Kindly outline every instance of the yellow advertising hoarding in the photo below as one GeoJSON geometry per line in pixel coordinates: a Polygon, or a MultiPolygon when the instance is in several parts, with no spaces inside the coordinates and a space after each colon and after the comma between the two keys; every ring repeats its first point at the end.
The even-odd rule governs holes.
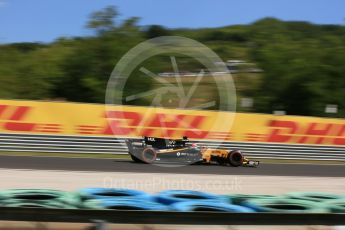
{"type": "Polygon", "coordinates": [[[91,136],[145,136],[181,137],[186,136],[197,139],[226,140],[230,141],[263,142],[332,145],[345,145],[345,120],[310,117],[265,115],[259,114],[218,112],[190,110],[174,110],[170,109],[124,106],[105,107],[104,105],[75,103],[52,102],[22,101],[0,100],[0,133],[20,133],[66,135],[91,136]]]}

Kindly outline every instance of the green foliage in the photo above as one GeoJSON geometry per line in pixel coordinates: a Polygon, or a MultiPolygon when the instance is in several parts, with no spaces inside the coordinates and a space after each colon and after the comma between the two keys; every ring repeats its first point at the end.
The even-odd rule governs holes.
{"type": "Polygon", "coordinates": [[[146,38],[149,39],[162,36],[166,36],[170,35],[170,33],[167,29],[162,26],[158,25],[152,25],[150,26],[149,26],[145,32],[146,34],[146,38]]]}
{"type": "Polygon", "coordinates": [[[88,28],[94,29],[100,34],[110,31],[115,28],[115,23],[114,21],[118,14],[117,10],[115,6],[109,6],[99,11],[92,13],[88,22],[87,25],[88,28]]]}
{"type": "MultiPolygon", "coordinates": [[[[285,22],[272,18],[265,18],[250,25],[241,25],[210,29],[168,29],[158,25],[154,25],[143,28],[138,25],[140,19],[136,17],[129,18],[120,23],[115,22],[118,14],[115,7],[111,6],[93,13],[87,23],[87,27],[97,32],[94,37],[60,38],[51,44],[29,43],[20,43],[0,45],[0,98],[11,99],[62,99],[70,101],[91,102],[103,103],[107,83],[113,69],[122,56],[133,47],[148,38],[170,35],[185,36],[202,42],[216,52],[223,60],[234,59],[241,59],[254,63],[265,72],[261,73],[248,73],[234,74],[234,79],[237,86],[237,94],[241,97],[254,97],[254,108],[250,111],[257,112],[270,113],[274,110],[285,110],[288,114],[324,116],[325,104],[337,104],[339,108],[338,117],[345,116],[345,64],[345,27],[338,25],[316,25],[305,22],[285,22]]],[[[124,96],[128,96],[147,90],[151,90],[160,85],[151,78],[145,78],[141,72],[136,69],[125,86],[124,96]]],[[[170,60],[164,57],[158,57],[152,60],[148,60],[141,65],[155,73],[164,72],[172,72],[170,60]]],[[[188,71],[197,72],[201,68],[193,62],[181,57],[176,57],[181,71],[188,71]]],[[[148,103],[149,97],[128,104],[144,105],[148,103]]],[[[213,87],[204,84],[200,98],[213,87]]]]}
{"type": "Polygon", "coordinates": [[[340,98],[344,96],[345,73],[344,68],[342,63],[345,57],[344,49],[345,45],[344,41],[345,31],[344,27],[339,26],[333,27],[317,26],[302,22],[290,22],[270,21],[264,20],[253,25],[253,29],[256,35],[253,40],[255,45],[251,52],[251,56],[260,66],[265,72],[263,76],[261,85],[257,90],[257,105],[256,110],[260,112],[270,112],[276,109],[282,109],[286,110],[288,114],[309,115],[324,115],[324,111],[326,104],[336,104],[340,107],[342,112],[345,105],[343,100],[340,98]],[[270,25],[272,25],[266,30],[263,30],[270,25]],[[273,27],[275,31],[270,31],[273,27]],[[263,31],[259,34],[258,30],[263,31]]]}

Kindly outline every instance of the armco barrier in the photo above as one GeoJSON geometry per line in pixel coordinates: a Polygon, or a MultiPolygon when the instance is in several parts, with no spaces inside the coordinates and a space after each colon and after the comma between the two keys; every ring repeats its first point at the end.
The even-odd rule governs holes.
{"type": "MultiPolygon", "coordinates": [[[[127,148],[124,142],[124,138],[105,137],[97,136],[66,136],[30,134],[20,134],[0,133],[0,151],[7,151],[34,152],[81,153],[93,153],[116,154],[127,154],[127,148]]],[[[243,151],[246,156],[253,158],[278,159],[322,160],[345,161],[345,147],[339,146],[311,145],[267,143],[247,142],[233,142],[229,141],[220,143],[215,141],[194,141],[202,145],[206,145],[210,147],[219,147],[233,149],[239,149],[243,151]]]]}
{"type": "MultiPolygon", "coordinates": [[[[190,225],[326,225],[330,226],[345,225],[345,214],[341,213],[297,213],[233,213],[211,212],[181,212],[147,211],[90,210],[68,209],[55,209],[33,208],[12,208],[4,207],[0,209],[0,220],[13,221],[48,222],[91,223],[99,223],[102,227],[106,226],[103,223],[134,224],[190,225]]],[[[106,228],[96,228],[99,229],[104,229],[106,228]]]]}

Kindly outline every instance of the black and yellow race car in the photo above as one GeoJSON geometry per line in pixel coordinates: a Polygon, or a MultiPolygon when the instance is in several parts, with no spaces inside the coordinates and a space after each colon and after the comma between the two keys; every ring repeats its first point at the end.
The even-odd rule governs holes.
{"type": "Polygon", "coordinates": [[[173,163],[192,164],[201,163],[210,164],[215,163],[221,165],[228,165],[236,167],[241,166],[257,167],[259,165],[259,161],[247,160],[240,150],[217,149],[209,148],[205,146],[199,146],[195,143],[190,142],[186,136],[181,139],[171,139],[152,137],[144,137],[141,139],[127,139],[126,142],[129,153],[133,161],[141,163],[173,163]]]}

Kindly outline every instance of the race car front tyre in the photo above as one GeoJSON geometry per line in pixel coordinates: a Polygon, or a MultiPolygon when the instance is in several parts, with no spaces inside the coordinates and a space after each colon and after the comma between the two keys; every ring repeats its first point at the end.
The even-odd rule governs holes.
{"type": "Polygon", "coordinates": [[[237,167],[242,165],[243,164],[243,160],[244,158],[240,150],[235,150],[231,151],[228,155],[228,163],[232,166],[237,167]]]}

